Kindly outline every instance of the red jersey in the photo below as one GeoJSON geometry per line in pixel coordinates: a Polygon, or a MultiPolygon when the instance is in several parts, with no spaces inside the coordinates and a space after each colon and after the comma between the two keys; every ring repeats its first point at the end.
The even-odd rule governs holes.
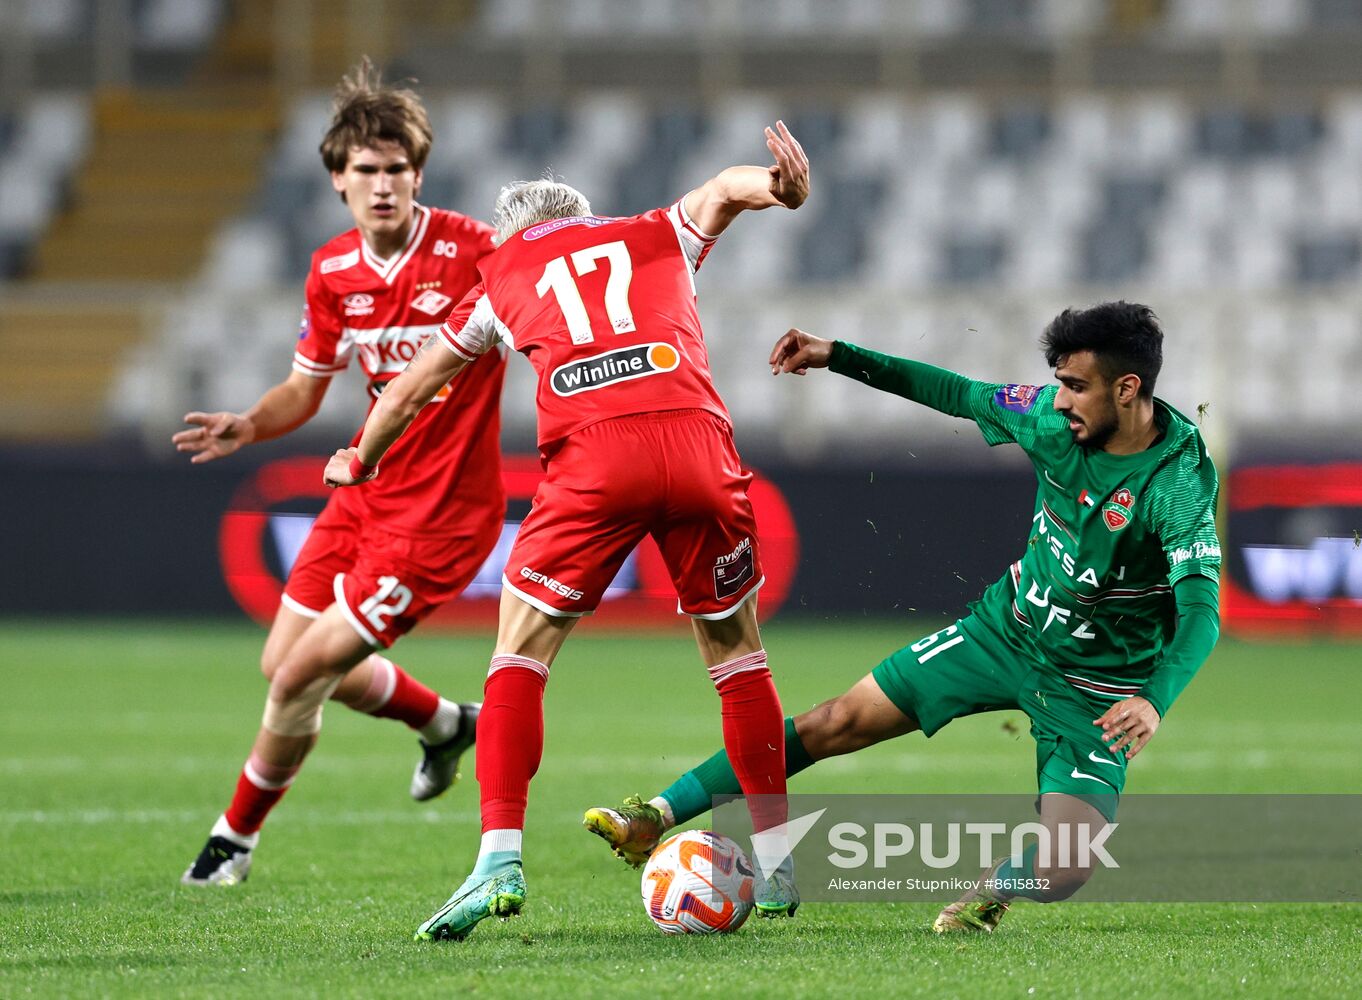
{"type": "Polygon", "coordinates": [[[728,413],[713,384],[695,300],[693,276],[715,239],[700,232],[685,212],[683,199],[670,207],[627,218],[575,217],[545,222],[520,231],[478,264],[484,287],[440,329],[445,345],[472,361],[502,342],[526,355],[537,372],[538,443],[543,452],[574,431],[611,417],[662,410],[702,409],[729,421],[728,413]]]}
{"type": "MultiPolygon", "coordinates": [[[[425,339],[437,331],[452,309],[478,282],[477,262],[493,249],[491,227],[460,214],[417,205],[410,237],[402,250],[386,261],[375,256],[356,228],[333,239],[314,252],[306,287],[306,302],[293,370],[323,379],[343,371],[355,356],[369,382],[370,397],[375,400],[386,382],[402,371],[425,339]]],[[[454,379],[421,413],[383,458],[381,474],[371,482],[338,493],[332,502],[357,505],[366,520],[379,520],[385,530],[408,535],[454,533],[467,517],[467,506],[504,505],[499,442],[499,400],[504,372],[504,353],[493,350],[454,379]]]]}

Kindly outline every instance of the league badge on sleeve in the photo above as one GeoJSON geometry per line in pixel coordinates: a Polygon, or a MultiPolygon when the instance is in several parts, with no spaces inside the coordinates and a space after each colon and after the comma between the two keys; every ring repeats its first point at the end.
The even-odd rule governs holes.
{"type": "Polygon", "coordinates": [[[302,312],[299,329],[298,339],[301,341],[307,338],[311,330],[311,319],[309,306],[305,304],[302,312]]]}
{"type": "Polygon", "coordinates": [[[1114,532],[1122,529],[1130,523],[1134,497],[1128,489],[1120,488],[1102,505],[1102,514],[1104,522],[1110,531],[1114,532]]]}
{"type": "Polygon", "coordinates": [[[995,391],[994,400],[995,404],[1004,409],[1023,414],[1028,413],[1033,406],[1042,388],[1035,385],[1007,384],[995,391]]]}

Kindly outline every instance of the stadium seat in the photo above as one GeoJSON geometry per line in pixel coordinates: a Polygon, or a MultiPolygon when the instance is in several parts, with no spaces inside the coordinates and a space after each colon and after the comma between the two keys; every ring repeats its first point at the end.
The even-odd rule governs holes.
{"type": "MultiPolygon", "coordinates": [[[[509,117],[503,102],[493,95],[482,93],[457,93],[443,100],[431,100],[429,109],[436,140],[431,153],[431,164],[449,167],[461,166],[476,161],[490,150],[500,148],[503,144],[509,117]]],[[[324,119],[315,133],[320,135],[326,126],[324,119]]]]}
{"type": "Polygon", "coordinates": [[[18,275],[30,259],[31,248],[61,206],[70,177],[84,155],[89,142],[90,112],[86,98],[64,95],[38,95],[22,105],[18,111],[0,117],[0,279],[18,275]]]}
{"type": "Polygon", "coordinates": [[[1005,109],[994,118],[992,131],[991,156],[1007,159],[1024,160],[1035,155],[1048,141],[1051,129],[1051,119],[1047,110],[1037,106],[1021,105],[1005,109]]]}
{"type": "Polygon", "coordinates": [[[82,97],[66,95],[40,95],[31,100],[19,121],[14,140],[15,150],[31,157],[36,164],[57,170],[68,171],[86,150],[90,137],[90,110],[88,100],[82,97]]]}
{"type": "Polygon", "coordinates": [[[261,218],[244,218],[232,222],[218,233],[209,248],[202,277],[211,287],[227,290],[247,291],[271,285],[281,273],[292,273],[288,260],[288,242],[280,228],[261,218]]]}
{"type": "Polygon", "coordinates": [[[1356,232],[1348,232],[1335,235],[1317,236],[1302,239],[1297,243],[1294,279],[1301,284],[1310,285],[1330,284],[1345,281],[1355,282],[1362,276],[1359,272],[1359,265],[1362,261],[1362,245],[1356,232]]]}
{"type": "Polygon", "coordinates": [[[1227,248],[1229,268],[1225,280],[1228,286],[1246,291],[1269,290],[1285,287],[1290,275],[1289,242],[1279,228],[1271,223],[1252,219],[1239,219],[1229,228],[1230,237],[1227,248]]]}
{"type": "Polygon", "coordinates": [[[1313,26],[1322,30],[1345,29],[1362,30],[1362,8],[1349,0],[1310,0],[1310,18],[1313,26]]]}
{"type": "Polygon", "coordinates": [[[78,37],[88,32],[91,21],[92,0],[27,0],[25,7],[26,26],[32,37],[40,43],[56,40],[78,37]]]}
{"type": "MultiPolygon", "coordinates": [[[[654,39],[717,32],[746,39],[757,37],[797,40],[815,37],[872,38],[880,35],[932,40],[964,37],[1041,39],[1056,43],[1082,36],[1108,33],[1147,34],[1180,45],[1214,43],[1237,34],[1271,40],[1362,28],[1362,10],[1351,0],[1166,0],[1160,3],[1120,3],[1115,0],[864,0],[828,4],[819,0],[750,0],[741,4],[687,2],[683,0],[579,0],[569,6],[553,0],[500,0],[478,5],[477,31],[487,38],[528,40],[559,32],[578,38],[621,40],[654,39]]],[[[53,0],[56,7],[77,7],[76,0],[53,0]]]]}
{"type": "Polygon", "coordinates": [[[138,43],[149,48],[176,50],[191,50],[200,48],[209,40],[223,14],[221,0],[142,0],[136,6],[135,28],[138,43]]]}

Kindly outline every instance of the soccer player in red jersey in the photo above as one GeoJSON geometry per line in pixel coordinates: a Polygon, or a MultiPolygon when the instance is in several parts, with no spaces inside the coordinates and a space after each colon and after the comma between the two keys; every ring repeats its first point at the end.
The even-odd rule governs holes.
{"type": "MultiPolygon", "coordinates": [[[[669,207],[626,218],[594,217],[585,198],[567,185],[544,179],[503,188],[495,210],[499,249],[478,263],[482,282],[374,406],[357,446],[337,451],[324,475],[331,486],[383,481],[387,455],[433,392],[503,343],[527,355],[538,375],[539,446],[546,473],[505,569],[497,645],[485,687],[477,759],[484,836],[473,874],[416,934],[424,939],[464,938],[485,916],[516,914],[526,898],[520,847],[529,785],[543,751],[543,691],[553,659],[579,616],[593,612],[624,559],[646,534],[655,538],[679,594],[679,611],[691,616],[699,649],[722,700],[723,735],[758,831],[776,839],[785,817],[783,720],[758,630],[755,595],[763,580],[746,473],[734,448],[728,414],[711,381],[692,279],[715,240],[743,210],[801,206],[809,191],[809,163],[797,141],[780,123],[765,133],[774,165],[731,167],[669,207]]],[[[759,883],[757,906],[768,915],[793,912],[798,900],[787,859],[759,883]]]]}
{"type": "MultiPolygon", "coordinates": [[[[473,742],[480,705],[451,703],[380,654],[431,611],[466,587],[494,547],[504,521],[505,502],[499,452],[499,399],[504,373],[504,353],[491,350],[453,385],[441,387],[388,458],[383,480],[334,495],[319,516],[292,568],[260,662],[270,685],[263,721],[229,807],[213,827],[208,842],[181,880],[190,884],[233,884],[247,877],[262,823],[291,783],[318,736],[323,703],[330,697],[369,715],[400,720],[419,733],[424,753],[410,786],[417,801],[435,797],[455,781],[459,757],[473,742]]],[[[415,92],[383,84],[367,60],[338,87],[333,120],[320,148],[334,188],[349,208],[357,226],[316,250],[306,284],[306,305],[291,374],[244,413],[190,413],[173,443],[197,464],[225,457],[247,444],[276,438],[297,429],[316,413],[333,378],[357,358],[375,400],[477,280],[477,261],[492,250],[492,228],[465,216],[415,202],[432,137],[427,115],[415,92]]]]}

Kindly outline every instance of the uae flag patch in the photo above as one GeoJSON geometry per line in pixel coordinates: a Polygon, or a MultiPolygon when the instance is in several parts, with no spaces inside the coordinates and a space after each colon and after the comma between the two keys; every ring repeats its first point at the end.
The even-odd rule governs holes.
{"type": "Polygon", "coordinates": [[[1090,491],[1085,488],[1081,490],[1078,500],[1081,505],[1091,508],[1095,506],[1095,502],[1092,497],[1090,491]]]}
{"type": "Polygon", "coordinates": [[[1102,505],[1102,516],[1107,527],[1113,532],[1123,529],[1130,523],[1134,497],[1128,489],[1120,488],[1102,505]]]}

